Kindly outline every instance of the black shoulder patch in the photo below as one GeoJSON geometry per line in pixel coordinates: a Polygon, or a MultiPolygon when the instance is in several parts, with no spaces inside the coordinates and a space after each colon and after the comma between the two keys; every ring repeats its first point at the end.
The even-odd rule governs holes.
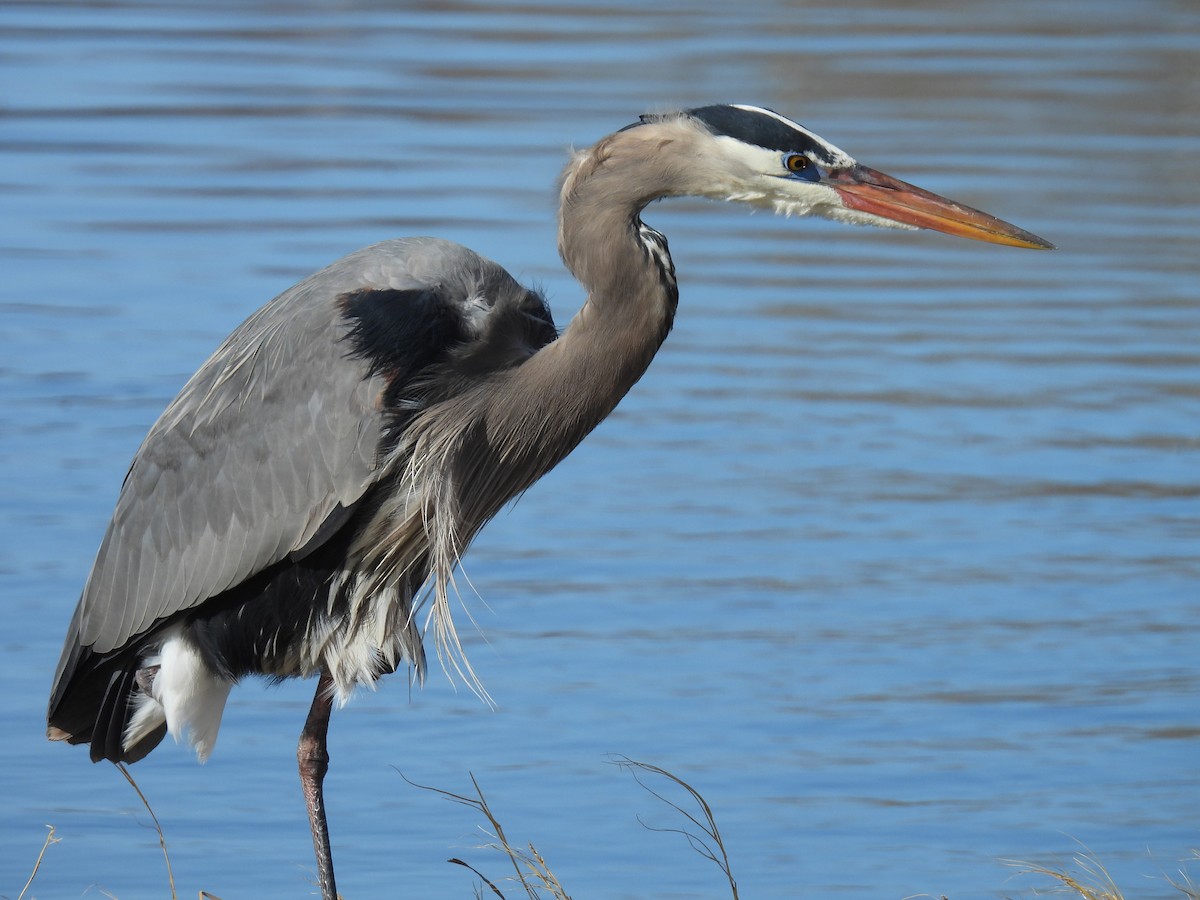
{"type": "Polygon", "coordinates": [[[449,361],[453,369],[460,375],[481,377],[519,365],[558,336],[550,311],[543,297],[535,291],[526,290],[523,294],[497,301],[487,319],[482,333],[477,340],[463,344],[451,354],[449,361]]]}
{"type": "Polygon", "coordinates": [[[809,154],[816,159],[831,164],[835,163],[823,145],[814,140],[809,134],[792,127],[779,119],[756,110],[741,108],[729,105],[714,105],[687,110],[687,114],[705,124],[712,133],[726,136],[767,149],[783,152],[795,152],[809,154]]]}
{"type": "Polygon", "coordinates": [[[427,290],[362,289],[340,295],[337,301],[351,328],[346,336],[351,346],[351,355],[367,361],[372,373],[385,375],[394,383],[403,381],[442,358],[449,349],[468,337],[459,313],[434,292],[427,290]]]}
{"type": "Polygon", "coordinates": [[[430,404],[440,402],[503,370],[519,365],[558,336],[547,306],[540,293],[522,289],[503,293],[492,302],[482,319],[466,321],[461,310],[435,291],[362,290],[342,294],[337,300],[350,327],[346,335],[350,355],[366,361],[372,373],[382,375],[389,382],[382,399],[391,416],[381,440],[381,448],[393,447],[413,416],[430,404]]]}

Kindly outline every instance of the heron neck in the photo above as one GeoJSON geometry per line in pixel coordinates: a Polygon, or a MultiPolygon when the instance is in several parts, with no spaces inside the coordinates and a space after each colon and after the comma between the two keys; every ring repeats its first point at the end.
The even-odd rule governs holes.
{"type": "Polygon", "coordinates": [[[660,171],[649,171],[652,158],[638,151],[641,137],[636,130],[616,133],[580,155],[570,164],[564,177],[559,218],[559,251],[566,266],[588,291],[588,299],[557,342],[565,359],[579,359],[579,374],[587,383],[605,385],[611,404],[600,413],[601,420],[644,373],[671,328],[678,300],[675,274],[665,238],[642,222],[639,214],[653,200],[671,193],[660,171]]]}
{"type": "Polygon", "coordinates": [[[677,302],[677,290],[665,239],[639,221],[639,213],[649,200],[632,187],[630,166],[604,165],[604,142],[578,158],[566,175],[560,218],[560,252],[566,265],[587,289],[588,299],[560,336],[513,371],[508,386],[512,398],[503,405],[513,415],[495,416],[489,423],[489,432],[502,457],[521,462],[522,490],[560,461],[605,418],[646,370],[670,330],[677,302]]]}
{"type": "Polygon", "coordinates": [[[595,165],[575,174],[564,187],[560,218],[559,247],[564,263],[588,291],[587,300],[560,337],[548,348],[561,370],[561,379],[587,403],[579,412],[588,432],[603,420],[644,373],[671,329],[678,300],[674,271],[665,238],[642,223],[638,215],[649,200],[636,189],[637,177],[626,167],[595,165]]]}
{"type": "Polygon", "coordinates": [[[503,372],[479,395],[484,441],[465,440],[458,488],[460,509],[458,532],[464,542],[507,501],[526,489],[572,451],[612,410],[644,373],[670,330],[678,296],[665,239],[642,224],[638,215],[651,198],[632,188],[637,167],[625,164],[606,166],[605,148],[618,134],[577,158],[566,174],[560,218],[560,252],[566,265],[588,290],[587,300],[559,338],[546,345],[521,364],[503,372]]]}

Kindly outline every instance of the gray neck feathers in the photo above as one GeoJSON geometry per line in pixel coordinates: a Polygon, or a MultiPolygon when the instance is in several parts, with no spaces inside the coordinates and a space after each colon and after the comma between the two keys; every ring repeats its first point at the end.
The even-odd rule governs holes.
{"type": "Polygon", "coordinates": [[[671,327],[678,296],[665,238],[640,223],[639,213],[650,200],[673,193],[647,149],[654,144],[645,133],[658,126],[647,125],[612,135],[577,156],[568,167],[562,191],[559,248],[565,264],[588,290],[588,300],[560,337],[502,376],[485,411],[484,440],[501,462],[506,482],[478,497],[461,497],[476,515],[486,517],[550,470],[605,418],[644,373],[671,327]]]}

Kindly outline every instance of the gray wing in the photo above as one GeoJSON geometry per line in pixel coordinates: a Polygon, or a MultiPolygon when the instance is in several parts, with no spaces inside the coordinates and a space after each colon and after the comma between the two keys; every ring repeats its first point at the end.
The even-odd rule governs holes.
{"type": "Polygon", "coordinates": [[[275,298],[232,333],[189,382],[150,431],[133,462],[82,597],[56,680],[61,681],[74,645],[102,653],[118,648],[165,617],[200,604],[307,545],[328,517],[358,501],[378,478],[376,453],[384,423],[381,396],[386,386],[384,375],[351,354],[338,298],[355,290],[384,289],[439,294],[431,279],[447,258],[468,254],[477,267],[485,262],[457,245],[426,239],[387,242],[346,257],[275,298]]]}

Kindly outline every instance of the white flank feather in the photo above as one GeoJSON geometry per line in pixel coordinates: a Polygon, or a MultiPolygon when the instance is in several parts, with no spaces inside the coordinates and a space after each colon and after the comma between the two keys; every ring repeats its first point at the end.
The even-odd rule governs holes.
{"type": "Polygon", "coordinates": [[[149,696],[141,695],[124,735],[124,744],[127,749],[165,722],[169,733],[178,741],[185,738],[196,751],[199,761],[205,762],[214,748],[224,708],[233,683],[211,673],[203,662],[198,651],[179,633],[166,637],[157,659],[151,658],[144,662],[145,666],[159,665],[149,696]]]}

